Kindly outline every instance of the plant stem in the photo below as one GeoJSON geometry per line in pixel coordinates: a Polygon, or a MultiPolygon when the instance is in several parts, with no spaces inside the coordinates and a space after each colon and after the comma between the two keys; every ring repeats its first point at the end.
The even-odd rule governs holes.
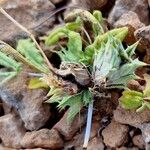
{"type": "Polygon", "coordinates": [[[93,101],[89,104],[88,108],[87,121],[86,125],[86,129],[85,133],[84,140],[83,148],[87,148],[90,137],[91,128],[92,124],[92,120],[93,108],[93,101]]]}
{"type": "Polygon", "coordinates": [[[47,64],[50,70],[54,72],[54,69],[52,65],[49,61],[45,54],[40,46],[37,42],[33,34],[23,26],[19,23],[7,13],[4,9],[0,7],[0,12],[10,20],[18,27],[25,32],[26,32],[36,45],[43,57],[44,57],[45,61],[47,64]]]}

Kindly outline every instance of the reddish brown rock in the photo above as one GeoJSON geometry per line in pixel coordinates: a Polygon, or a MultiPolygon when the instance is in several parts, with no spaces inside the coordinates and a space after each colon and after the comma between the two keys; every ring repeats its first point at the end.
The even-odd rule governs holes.
{"type": "Polygon", "coordinates": [[[79,115],[76,116],[73,122],[69,124],[68,122],[67,124],[67,111],[62,118],[53,128],[60,132],[60,134],[61,134],[63,135],[65,140],[71,140],[72,138],[75,134],[85,123],[86,118],[84,114],[83,116],[82,113],[79,117],[79,115]]]}
{"type": "Polygon", "coordinates": [[[131,0],[133,1],[129,0],[116,0],[115,4],[110,14],[109,15],[108,20],[113,26],[114,24],[121,16],[129,11],[131,11],[135,12],[138,16],[141,22],[142,22],[147,25],[148,24],[149,24],[150,19],[149,15],[149,11],[148,4],[147,0],[131,0]]]}
{"type": "Polygon", "coordinates": [[[140,43],[139,44],[141,48],[142,49],[146,50],[148,56],[150,57],[150,24],[149,26],[143,27],[135,31],[134,35],[135,35],[136,40],[140,40],[140,43]]]}
{"type": "Polygon", "coordinates": [[[91,139],[97,136],[98,136],[100,128],[100,126],[101,126],[99,121],[97,122],[93,122],[92,125],[90,136],[91,139]]]}
{"type": "Polygon", "coordinates": [[[24,129],[23,124],[20,118],[19,118],[12,114],[10,114],[0,117],[0,137],[4,146],[11,148],[21,148],[21,140],[25,133],[25,127],[24,129]]]}
{"type": "Polygon", "coordinates": [[[148,0],[149,7],[150,9],[150,0],[148,0]]]}
{"type": "Polygon", "coordinates": [[[127,36],[126,38],[126,42],[129,44],[133,44],[136,40],[134,36],[134,32],[138,29],[145,26],[139,19],[138,15],[134,12],[130,11],[129,11],[125,13],[114,23],[114,27],[122,27],[127,26],[129,31],[127,36]]]}
{"type": "Polygon", "coordinates": [[[128,139],[128,127],[125,125],[120,124],[114,121],[113,121],[102,131],[102,135],[104,140],[105,145],[109,146],[110,147],[119,147],[126,143],[128,139]]]}
{"type": "Polygon", "coordinates": [[[132,90],[135,90],[141,92],[144,90],[142,86],[140,85],[138,81],[134,80],[130,80],[128,84],[128,88],[132,90]]]}
{"type": "Polygon", "coordinates": [[[132,140],[133,140],[133,144],[139,148],[140,149],[144,149],[145,147],[145,145],[142,135],[135,135],[132,140]]]}
{"type": "Polygon", "coordinates": [[[87,150],[104,150],[105,147],[102,141],[102,139],[95,137],[89,141],[88,145],[87,150]]]}
{"type": "Polygon", "coordinates": [[[31,132],[27,132],[23,138],[21,142],[22,146],[25,148],[37,148],[37,147],[41,148],[56,149],[61,149],[63,146],[63,142],[58,132],[54,129],[51,130],[47,129],[42,129],[40,130],[31,132]]]}
{"type": "Polygon", "coordinates": [[[126,110],[119,106],[114,112],[114,117],[115,121],[116,121],[123,124],[128,124],[132,126],[138,127],[139,126],[143,123],[146,122],[150,122],[150,110],[147,109],[140,113],[135,112],[135,110],[126,110]]]}
{"type": "Polygon", "coordinates": [[[116,148],[116,150],[140,150],[136,147],[129,148],[127,147],[119,147],[121,148],[116,148]]]}

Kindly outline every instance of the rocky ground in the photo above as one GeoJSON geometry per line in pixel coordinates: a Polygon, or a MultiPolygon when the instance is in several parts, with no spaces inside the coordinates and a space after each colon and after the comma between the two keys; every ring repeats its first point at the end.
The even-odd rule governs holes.
{"type": "MultiPolygon", "coordinates": [[[[84,109],[80,116],[77,116],[71,125],[66,124],[66,112],[58,112],[55,105],[51,105],[43,103],[47,91],[42,89],[34,90],[28,90],[27,85],[29,80],[27,75],[24,73],[30,68],[24,68],[23,72],[16,78],[7,84],[5,88],[0,89],[0,98],[1,102],[0,109],[0,137],[1,141],[0,150],[30,149],[41,150],[82,150],[83,139],[86,120],[86,114],[84,109]]],[[[140,43],[137,49],[138,57],[146,63],[150,64],[150,0],[93,0],[74,0],[70,1],[60,0],[28,0],[24,1],[12,0],[0,0],[1,6],[14,18],[23,25],[33,32],[42,46],[42,36],[46,35],[52,28],[59,24],[63,23],[62,18],[70,9],[62,12],[55,15],[39,26],[38,25],[51,15],[52,11],[63,6],[79,6],[92,11],[92,10],[97,9],[102,11],[103,15],[106,19],[110,28],[115,28],[125,26],[129,27],[129,33],[125,41],[129,45],[140,39],[140,43]]],[[[137,113],[134,111],[129,111],[125,110],[118,105],[119,92],[112,91],[110,100],[106,102],[96,102],[94,112],[92,128],[90,140],[87,150],[145,150],[150,150],[150,111],[148,109],[141,113],[137,113]]],[[[13,46],[15,46],[18,39],[26,37],[27,35],[21,31],[5,17],[0,13],[0,39],[5,41],[13,46]]],[[[128,85],[130,89],[136,89],[140,91],[143,87],[143,83],[140,81],[138,82],[133,80],[128,85]]],[[[136,74],[141,75],[146,72],[149,73],[150,69],[138,69],[136,74]]],[[[49,54],[49,49],[44,47],[46,54],[49,54]]]]}

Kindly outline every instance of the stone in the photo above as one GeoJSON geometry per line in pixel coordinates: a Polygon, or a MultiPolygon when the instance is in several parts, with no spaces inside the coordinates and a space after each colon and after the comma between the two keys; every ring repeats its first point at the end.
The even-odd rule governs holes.
{"type": "Polygon", "coordinates": [[[102,141],[102,139],[95,137],[89,141],[88,145],[87,150],[104,150],[105,147],[102,141]]]}
{"type": "Polygon", "coordinates": [[[25,128],[29,130],[37,130],[43,126],[44,126],[46,122],[47,122],[51,115],[50,110],[50,105],[48,104],[44,104],[43,102],[46,95],[47,94],[45,90],[43,89],[28,90],[28,85],[29,79],[26,72],[32,72],[31,69],[27,68],[25,68],[18,76],[13,79],[3,88],[1,88],[0,92],[0,96],[5,104],[4,110],[6,114],[12,110],[11,108],[14,108],[19,114],[25,125],[25,128]],[[7,103],[7,108],[6,106],[7,103]]]}
{"type": "Polygon", "coordinates": [[[129,148],[127,147],[119,147],[121,148],[116,148],[116,150],[140,150],[136,147],[129,148]]]}
{"type": "Polygon", "coordinates": [[[144,123],[138,127],[141,129],[143,138],[145,142],[146,143],[150,143],[150,123],[144,123]]]}
{"type": "Polygon", "coordinates": [[[58,4],[64,1],[65,0],[52,0],[50,1],[54,4],[58,4]]]}
{"type": "Polygon", "coordinates": [[[140,40],[139,44],[141,48],[142,49],[146,50],[148,56],[150,57],[150,25],[149,25],[145,27],[143,27],[135,31],[134,33],[136,40],[140,40]]]}
{"type": "MultiPolygon", "coordinates": [[[[39,148],[36,148],[32,149],[25,149],[26,150],[46,150],[48,149],[39,148]]],[[[20,149],[20,150],[24,150],[24,149],[20,149]]]]}
{"type": "Polygon", "coordinates": [[[18,117],[13,114],[8,114],[6,115],[5,115],[1,117],[0,118],[0,137],[4,146],[11,148],[21,148],[21,140],[23,137],[25,133],[25,127],[24,129],[22,121],[18,117]]]}
{"type": "Polygon", "coordinates": [[[150,6],[150,0],[148,0],[149,8],[150,6]]]}
{"type": "Polygon", "coordinates": [[[57,132],[58,130],[60,134],[63,135],[65,140],[71,140],[72,138],[79,129],[84,125],[85,125],[86,118],[85,115],[81,114],[76,116],[72,123],[67,123],[67,116],[68,110],[61,119],[53,128],[57,130],[57,132]]]}
{"type": "MultiPolygon", "coordinates": [[[[0,1],[0,3],[1,7],[5,9],[7,13],[11,15],[14,19],[24,26],[36,35],[40,34],[44,34],[45,32],[49,30],[50,26],[52,26],[52,22],[54,21],[54,18],[48,20],[38,28],[33,28],[39,25],[42,22],[48,17],[49,17],[50,13],[54,8],[54,5],[48,0],[28,0],[24,1],[12,0],[6,0],[4,1],[0,1]]],[[[0,14],[0,21],[1,19],[0,26],[0,35],[1,35],[0,39],[8,42],[13,43],[18,39],[20,38],[27,37],[27,34],[23,32],[15,25],[2,14],[0,14]]]]}
{"type": "Polygon", "coordinates": [[[65,141],[64,149],[62,150],[67,150],[72,148],[73,149],[78,150],[82,150],[83,149],[83,145],[84,135],[85,134],[83,130],[78,132],[77,132],[70,141],[65,141]]]}
{"type": "Polygon", "coordinates": [[[25,128],[32,131],[34,130],[38,130],[40,128],[45,125],[45,124],[48,120],[49,119],[51,114],[50,112],[50,108],[49,104],[43,104],[44,98],[46,95],[46,94],[45,90],[41,89],[37,89],[35,90],[29,90],[23,94],[23,98],[22,100],[19,108],[18,111],[21,117],[21,118],[25,124],[25,128]]]}
{"type": "Polygon", "coordinates": [[[115,4],[112,10],[109,15],[108,19],[109,23],[113,26],[114,24],[121,16],[129,11],[131,11],[135,12],[138,16],[141,22],[142,22],[147,25],[148,24],[149,24],[150,19],[149,15],[149,11],[148,4],[147,0],[131,0],[133,1],[129,0],[116,0],[115,4]]]}
{"type": "Polygon", "coordinates": [[[144,87],[140,85],[138,81],[134,80],[130,80],[128,84],[129,85],[127,85],[130,90],[135,90],[141,92],[145,89],[143,89],[144,87]]]}
{"type": "Polygon", "coordinates": [[[149,150],[150,148],[150,143],[146,143],[146,148],[144,149],[149,150]]]}
{"type": "Polygon", "coordinates": [[[22,139],[21,143],[24,148],[40,148],[57,149],[61,149],[63,146],[63,142],[57,130],[53,129],[49,130],[50,129],[41,129],[41,130],[29,132],[26,132],[25,136],[22,139]]]}
{"type": "Polygon", "coordinates": [[[99,121],[96,122],[96,121],[92,123],[91,133],[90,134],[90,138],[92,139],[97,136],[98,136],[100,128],[101,128],[101,125],[99,121]]]}
{"type": "Polygon", "coordinates": [[[143,59],[143,63],[144,62],[148,64],[150,64],[150,55],[148,55],[146,54],[143,59]]]}
{"type": "Polygon", "coordinates": [[[109,0],[83,0],[85,1],[81,0],[72,0],[70,4],[70,6],[77,6],[81,7],[81,6],[86,9],[88,10],[88,9],[92,10],[99,9],[106,5],[108,1],[109,0]]]}
{"type": "Polygon", "coordinates": [[[143,112],[139,113],[138,113],[134,110],[126,110],[119,106],[118,106],[116,110],[114,112],[114,117],[115,121],[116,121],[122,124],[128,124],[135,127],[139,127],[142,124],[146,122],[150,122],[150,111],[149,109],[145,109],[143,112]]]}
{"type": "Polygon", "coordinates": [[[16,149],[4,147],[1,143],[0,145],[0,150],[16,150],[16,149]]]}
{"type": "Polygon", "coordinates": [[[129,132],[128,126],[120,124],[117,122],[113,120],[112,121],[102,132],[103,140],[103,141],[105,144],[106,145],[113,148],[119,147],[125,144],[126,141],[127,143],[128,137],[128,130],[129,132]]]}
{"type": "Polygon", "coordinates": [[[133,140],[133,144],[139,148],[140,149],[144,149],[145,147],[145,145],[142,135],[135,135],[132,140],[133,140]]]}
{"type": "Polygon", "coordinates": [[[128,27],[129,32],[128,33],[127,37],[126,38],[126,42],[129,44],[133,44],[136,40],[134,36],[134,33],[136,30],[145,26],[144,23],[142,23],[139,19],[138,15],[134,12],[130,11],[129,11],[125,13],[114,23],[114,27],[116,28],[120,27],[124,27],[124,26],[128,27]]]}

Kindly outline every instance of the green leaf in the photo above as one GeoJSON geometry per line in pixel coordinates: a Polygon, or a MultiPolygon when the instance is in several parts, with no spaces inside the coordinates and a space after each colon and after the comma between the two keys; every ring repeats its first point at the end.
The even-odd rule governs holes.
{"type": "Polygon", "coordinates": [[[81,108],[83,107],[82,98],[82,93],[77,94],[72,96],[65,96],[59,103],[58,108],[61,110],[67,107],[68,105],[69,107],[69,109],[67,117],[67,123],[71,123],[76,115],[76,114],[80,112],[81,108]]]}
{"type": "Polygon", "coordinates": [[[114,37],[122,42],[128,33],[128,28],[127,27],[123,27],[121,28],[113,29],[109,31],[102,35],[97,36],[93,44],[96,49],[100,49],[99,48],[102,42],[107,42],[109,36],[113,36],[114,37]]]}
{"type": "Polygon", "coordinates": [[[18,72],[14,72],[16,71],[12,72],[14,71],[10,72],[0,72],[0,85],[1,85],[7,82],[17,75],[18,72]]]}
{"type": "Polygon", "coordinates": [[[76,22],[70,22],[65,24],[67,25],[65,25],[67,29],[74,31],[80,31],[82,29],[83,25],[83,23],[80,17],[78,16],[75,21],[76,22]]]}
{"type": "Polygon", "coordinates": [[[49,93],[48,92],[47,97],[51,97],[45,102],[48,103],[59,103],[59,100],[60,102],[63,98],[63,97],[67,96],[66,95],[63,90],[62,88],[51,87],[49,93]]]}
{"type": "Polygon", "coordinates": [[[128,55],[128,57],[132,57],[132,56],[135,52],[135,50],[139,43],[139,41],[137,41],[137,42],[127,47],[126,52],[128,55]]]}
{"type": "Polygon", "coordinates": [[[150,110],[150,103],[144,102],[143,102],[141,107],[139,107],[136,111],[136,112],[141,113],[142,112],[147,108],[149,108],[150,110]]]}
{"type": "Polygon", "coordinates": [[[122,42],[127,34],[128,32],[128,28],[126,27],[122,27],[124,28],[119,28],[111,30],[101,35],[98,35],[95,40],[93,44],[90,45],[85,48],[85,53],[84,51],[86,58],[86,62],[88,62],[88,64],[92,64],[94,59],[94,54],[99,51],[101,50],[101,44],[103,43],[107,43],[109,37],[113,37],[119,41],[122,42]]]}
{"type": "Polygon", "coordinates": [[[39,79],[41,78],[33,78],[31,79],[30,80],[28,86],[29,89],[33,89],[44,88],[48,88],[48,85],[41,80],[39,79]]]}
{"type": "Polygon", "coordinates": [[[23,39],[18,41],[17,50],[19,52],[27,59],[27,61],[37,68],[39,70],[44,73],[46,73],[50,72],[47,66],[44,62],[44,58],[41,55],[39,51],[36,47],[34,43],[30,40],[32,39],[23,39]]]}
{"type": "Polygon", "coordinates": [[[57,43],[58,43],[59,39],[62,38],[66,37],[67,32],[68,34],[68,29],[67,28],[63,26],[64,27],[60,26],[62,27],[58,27],[53,30],[52,31],[48,36],[45,41],[45,44],[49,46],[51,46],[57,43]]]}
{"type": "Polygon", "coordinates": [[[71,123],[74,119],[76,115],[80,112],[83,105],[81,99],[80,98],[76,98],[75,102],[76,100],[75,104],[70,107],[68,111],[67,119],[67,123],[70,124],[71,124],[71,123]]]}
{"type": "Polygon", "coordinates": [[[88,104],[92,103],[93,99],[92,92],[91,94],[90,90],[83,90],[83,102],[86,107],[88,104]]]}
{"type": "Polygon", "coordinates": [[[21,68],[21,63],[18,62],[10,56],[10,52],[9,54],[11,47],[10,46],[1,41],[0,42],[0,65],[7,68],[7,70],[9,69],[9,71],[5,71],[0,71],[0,85],[1,85],[12,79],[14,77],[21,71],[22,67],[21,68]]]}
{"type": "Polygon", "coordinates": [[[150,75],[146,74],[144,74],[144,78],[146,82],[145,88],[143,92],[144,93],[144,97],[146,97],[150,98],[150,75]]]}
{"type": "Polygon", "coordinates": [[[145,63],[141,62],[137,59],[134,60],[130,63],[125,63],[127,64],[121,65],[121,67],[119,69],[115,70],[111,70],[108,76],[107,86],[108,84],[108,86],[113,85],[113,87],[116,83],[116,85],[119,84],[125,85],[127,84],[129,80],[134,79],[136,79],[137,76],[134,73],[137,68],[145,65],[145,63]]]}
{"type": "Polygon", "coordinates": [[[96,36],[100,34],[104,33],[102,25],[101,26],[102,17],[101,13],[98,11],[94,11],[92,15],[89,11],[88,11],[80,9],[74,9],[73,11],[68,14],[67,15],[65,18],[65,19],[67,22],[71,20],[76,20],[79,16],[81,20],[82,20],[83,24],[87,24],[88,22],[88,26],[91,27],[91,28],[93,31],[95,35],[96,36]]]}
{"type": "Polygon", "coordinates": [[[105,43],[102,43],[99,51],[95,53],[94,63],[93,64],[93,68],[94,82],[97,84],[102,82],[106,80],[105,79],[109,74],[110,71],[115,69],[116,70],[117,70],[120,64],[121,60],[120,56],[119,58],[118,55],[119,57],[119,52],[115,46],[114,43],[116,39],[110,36],[108,39],[109,40],[105,43]]]}
{"type": "Polygon", "coordinates": [[[131,90],[132,91],[127,90],[123,92],[123,95],[119,98],[120,102],[119,100],[121,106],[126,109],[135,109],[139,108],[142,104],[143,100],[143,93],[131,90]]]}
{"type": "Polygon", "coordinates": [[[1,65],[5,67],[10,68],[16,71],[19,71],[21,68],[21,64],[16,61],[10,57],[5,54],[1,52],[0,53],[0,65],[1,65]]]}
{"type": "Polygon", "coordinates": [[[69,40],[67,45],[67,49],[63,48],[62,49],[62,50],[58,52],[58,54],[62,60],[62,61],[75,63],[79,63],[82,58],[83,60],[84,56],[84,52],[82,50],[82,41],[79,33],[77,33],[73,31],[69,31],[67,36],[69,40]]]}

